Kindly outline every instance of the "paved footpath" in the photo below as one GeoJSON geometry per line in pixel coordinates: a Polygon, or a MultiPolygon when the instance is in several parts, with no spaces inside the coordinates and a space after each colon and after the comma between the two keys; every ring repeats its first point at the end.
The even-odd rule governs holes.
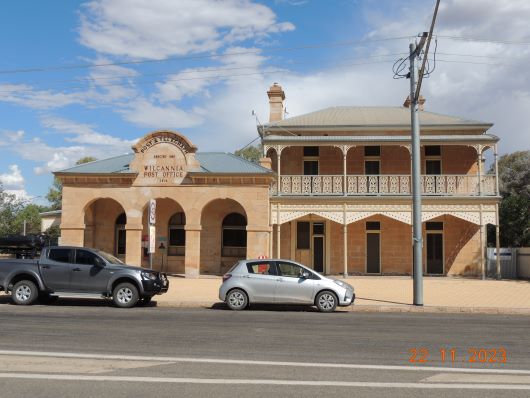
{"type": "MultiPolygon", "coordinates": [[[[424,277],[424,307],[412,307],[412,279],[408,277],[361,276],[346,278],[347,282],[354,286],[357,298],[354,306],[345,308],[350,311],[389,312],[462,312],[495,313],[530,315],[530,281],[516,280],[484,280],[446,277],[424,277]]],[[[170,307],[210,307],[219,302],[218,295],[218,289],[222,281],[220,277],[207,277],[195,279],[189,279],[177,277],[170,277],[170,290],[165,295],[155,297],[159,306],[170,307]]]]}

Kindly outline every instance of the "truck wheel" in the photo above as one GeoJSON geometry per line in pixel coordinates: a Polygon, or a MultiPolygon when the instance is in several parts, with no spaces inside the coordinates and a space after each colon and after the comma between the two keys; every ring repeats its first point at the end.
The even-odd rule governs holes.
{"type": "Polygon", "coordinates": [[[137,287],[131,283],[125,282],[126,283],[121,283],[116,286],[113,291],[113,300],[116,306],[123,308],[129,308],[135,306],[139,300],[139,295],[137,287]]]}
{"type": "Polygon", "coordinates": [[[18,305],[29,305],[36,301],[38,297],[38,290],[36,286],[32,281],[27,280],[23,280],[16,283],[13,287],[11,293],[11,297],[14,303],[18,305]]]}

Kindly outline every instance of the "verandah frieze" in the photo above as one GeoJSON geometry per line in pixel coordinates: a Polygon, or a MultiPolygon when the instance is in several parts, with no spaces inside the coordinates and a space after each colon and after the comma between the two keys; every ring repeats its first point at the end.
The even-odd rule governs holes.
{"type": "MultiPolygon", "coordinates": [[[[311,214],[345,225],[376,215],[382,215],[410,225],[412,224],[412,220],[411,216],[412,208],[410,204],[369,205],[365,204],[351,205],[333,204],[309,205],[299,204],[295,205],[289,204],[271,204],[271,224],[278,224],[282,224],[311,214]]],[[[423,222],[445,215],[450,215],[478,225],[492,224],[496,225],[496,220],[495,205],[482,205],[482,210],[480,204],[470,204],[456,205],[453,204],[449,205],[423,205],[422,218],[423,222]]]]}

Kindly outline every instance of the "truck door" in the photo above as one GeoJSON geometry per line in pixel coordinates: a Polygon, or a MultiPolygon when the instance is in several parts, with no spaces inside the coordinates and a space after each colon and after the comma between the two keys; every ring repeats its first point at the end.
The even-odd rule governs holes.
{"type": "Polygon", "coordinates": [[[71,263],[73,260],[73,250],[65,248],[52,248],[47,252],[47,256],[43,256],[39,262],[40,273],[46,287],[54,291],[68,290],[70,286],[70,275],[71,263]]]}
{"type": "Polygon", "coordinates": [[[107,285],[110,275],[108,269],[103,266],[106,263],[94,253],[88,250],[76,249],[74,264],[71,270],[71,278],[70,287],[72,291],[96,293],[103,293],[107,290],[107,285]]]}

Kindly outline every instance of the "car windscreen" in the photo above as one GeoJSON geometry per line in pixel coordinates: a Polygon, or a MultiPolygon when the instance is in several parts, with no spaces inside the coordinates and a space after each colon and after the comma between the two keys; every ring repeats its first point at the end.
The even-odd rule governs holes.
{"type": "Polygon", "coordinates": [[[125,263],[116,257],[108,253],[101,251],[97,250],[96,253],[103,258],[108,262],[112,264],[123,264],[125,263]]]}

